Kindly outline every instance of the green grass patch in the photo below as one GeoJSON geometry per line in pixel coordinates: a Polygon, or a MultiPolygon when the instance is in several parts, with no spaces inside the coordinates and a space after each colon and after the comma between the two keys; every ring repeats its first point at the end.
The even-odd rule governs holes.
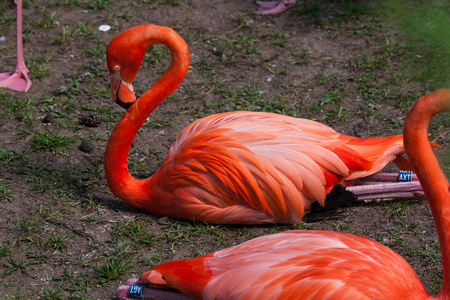
{"type": "Polygon", "coordinates": [[[114,280],[119,278],[123,275],[130,271],[133,267],[131,259],[125,258],[123,254],[118,256],[109,258],[102,266],[96,268],[97,273],[99,278],[99,282],[103,284],[111,280],[114,280]]]}
{"type": "Polygon", "coordinates": [[[448,71],[450,68],[450,38],[450,2],[434,0],[425,2],[421,1],[389,0],[385,0],[381,2],[387,17],[386,21],[396,25],[407,39],[409,45],[413,47],[412,54],[410,60],[406,66],[409,72],[411,72],[413,79],[423,82],[428,85],[433,89],[444,86],[449,86],[450,82],[450,74],[448,71]]]}
{"type": "Polygon", "coordinates": [[[58,151],[62,148],[69,146],[77,141],[77,137],[73,136],[65,136],[58,132],[52,132],[46,131],[42,133],[34,130],[31,131],[35,134],[31,141],[36,149],[44,149],[54,151],[58,151]]]}

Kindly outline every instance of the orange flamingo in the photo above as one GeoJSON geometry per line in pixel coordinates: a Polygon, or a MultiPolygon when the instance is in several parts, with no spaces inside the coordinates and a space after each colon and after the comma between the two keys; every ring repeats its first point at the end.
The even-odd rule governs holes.
{"type": "MultiPolygon", "coordinates": [[[[141,295],[144,300],[156,295],[163,299],[193,299],[173,292],[173,289],[196,299],[383,299],[431,299],[414,270],[402,257],[390,249],[370,239],[340,232],[314,230],[308,231],[297,230],[260,237],[235,246],[196,258],[164,263],[153,268],[141,276],[139,280],[134,279],[127,281],[127,285],[119,288],[117,295],[119,299],[129,299],[130,295],[129,291],[141,295]],[[163,288],[172,288],[171,292],[163,288]]],[[[450,197],[450,186],[428,141],[427,129],[430,119],[436,114],[442,111],[450,112],[450,89],[442,89],[419,99],[405,120],[404,135],[406,151],[428,199],[436,226],[441,249],[443,265],[443,286],[435,299],[450,299],[450,214],[448,213],[450,197]]]]}
{"type": "MultiPolygon", "coordinates": [[[[128,171],[127,158],[133,140],[140,127],[158,104],[174,91],[183,79],[189,67],[188,47],[182,38],[172,29],[154,25],[141,25],[130,29],[116,36],[107,47],[107,61],[110,74],[112,95],[115,101],[128,110],[113,130],[106,148],[104,163],[108,186],[115,195],[132,205],[155,214],[183,219],[226,224],[297,223],[316,200],[323,206],[326,196],[336,184],[346,185],[358,179],[377,172],[394,159],[402,161],[402,156],[397,156],[404,150],[402,136],[360,139],[338,133],[324,125],[313,121],[268,113],[242,111],[217,114],[198,120],[183,130],[171,147],[163,164],[151,177],[143,180],[133,178],[128,171]],[[147,48],[156,42],[167,46],[172,54],[172,63],[166,72],[136,101],[132,84],[147,48]]],[[[376,186],[348,188],[362,198],[383,196],[386,191],[383,185],[380,194],[371,194],[376,186]]],[[[402,185],[402,197],[416,197],[421,189],[418,180],[402,185]]]]}
{"type": "Polygon", "coordinates": [[[25,64],[23,56],[22,35],[22,0],[14,0],[14,2],[17,6],[16,32],[17,40],[17,46],[16,64],[15,68],[12,72],[0,73],[0,88],[7,88],[15,90],[24,92],[28,91],[32,84],[31,80],[28,77],[28,70],[25,64]]]}

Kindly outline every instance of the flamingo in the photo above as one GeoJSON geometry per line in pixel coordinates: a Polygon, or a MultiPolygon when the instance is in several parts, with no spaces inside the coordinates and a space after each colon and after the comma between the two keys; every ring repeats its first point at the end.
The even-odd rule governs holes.
{"type": "MultiPolygon", "coordinates": [[[[391,161],[400,163],[404,161],[400,155],[404,150],[402,136],[360,139],[338,133],[329,127],[317,122],[269,113],[244,111],[216,114],[197,120],[182,131],[172,145],[162,166],[149,178],[140,180],[130,176],[127,164],[128,153],[136,133],[157,105],[174,91],[183,79],[189,68],[189,56],[187,44],[176,32],[169,28],[150,24],[133,27],[117,35],[107,47],[107,61],[111,83],[112,98],[127,110],[112,132],[105,151],[104,165],[108,186],[115,195],[131,205],[157,215],[203,222],[229,224],[252,224],[271,223],[290,224],[300,222],[306,210],[310,209],[311,203],[318,201],[323,207],[326,196],[336,184],[348,185],[358,179],[376,173],[391,161]],[[136,101],[132,84],[147,48],[156,42],[167,46],[172,54],[172,63],[165,73],[136,101]]],[[[347,187],[362,198],[382,196],[386,192],[383,184],[381,194],[371,195],[377,185],[347,187]]],[[[420,182],[413,181],[401,185],[401,197],[414,197],[421,193],[420,182]]]]}
{"type": "Polygon", "coordinates": [[[371,239],[340,232],[315,230],[307,231],[297,230],[259,237],[241,244],[196,258],[169,262],[156,266],[137,279],[128,280],[125,286],[119,288],[117,294],[118,299],[128,299],[133,295],[140,295],[142,299],[149,299],[153,296],[157,296],[161,299],[241,299],[429,299],[450,299],[450,213],[450,186],[428,141],[427,129],[430,119],[436,114],[443,111],[450,112],[450,89],[442,89],[420,98],[405,119],[404,126],[405,150],[422,185],[430,206],[437,230],[443,260],[443,285],[437,297],[430,296],[413,269],[399,254],[371,239]]]}
{"type": "Polygon", "coordinates": [[[12,72],[0,73],[0,88],[7,88],[18,91],[22,92],[27,92],[33,83],[31,81],[28,77],[28,70],[25,64],[23,56],[22,35],[22,0],[14,0],[14,4],[16,4],[17,8],[16,28],[17,44],[16,64],[15,68],[12,72]]]}
{"type": "Polygon", "coordinates": [[[277,14],[283,12],[294,6],[294,5],[296,1],[294,0],[280,0],[276,1],[269,1],[271,2],[258,1],[254,2],[259,6],[259,9],[253,13],[262,15],[277,14]]]}

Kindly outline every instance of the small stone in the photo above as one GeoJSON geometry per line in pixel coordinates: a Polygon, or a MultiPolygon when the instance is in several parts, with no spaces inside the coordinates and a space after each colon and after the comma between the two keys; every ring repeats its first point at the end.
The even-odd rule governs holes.
{"type": "Polygon", "coordinates": [[[82,125],[89,127],[98,127],[100,124],[99,116],[95,115],[87,114],[89,115],[81,115],[79,118],[79,124],[82,125]]]}
{"type": "Polygon", "coordinates": [[[83,140],[81,144],[79,145],[78,149],[83,152],[87,153],[91,153],[94,149],[94,146],[92,141],[90,140],[83,140]]]}
{"type": "Polygon", "coordinates": [[[278,53],[272,50],[266,50],[261,53],[261,58],[265,61],[267,61],[273,59],[277,54],[278,53]]]}
{"type": "Polygon", "coordinates": [[[99,30],[105,32],[110,30],[111,28],[111,26],[109,25],[100,25],[98,28],[99,30]]]}
{"type": "Polygon", "coordinates": [[[43,118],[42,122],[46,124],[49,124],[54,122],[54,115],[50,113],[48,114],[43,118]]]}

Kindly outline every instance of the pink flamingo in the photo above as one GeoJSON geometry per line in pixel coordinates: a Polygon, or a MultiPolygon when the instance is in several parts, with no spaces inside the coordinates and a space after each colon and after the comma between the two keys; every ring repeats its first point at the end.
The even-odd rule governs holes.
{"type": "Polygon", "coordinates": [[[442,89],[419,99],[406,118],[404,124],[404,134],[405,148],[414,169],[423,187],[431,209],[437,230],[443,260],[443,285],[438,295],[432,298],[429,294],[412,268],[399,254],[371,239],[340,232],[313,230],[309,231],[292,231],[259,237],[239,245],[196,258],[169,262],[156,266],[137,279],[128,280],[126,285],[119,288],[117,294],[118,299],[128,299],[132,296],[138,296],[142,299],[316,299],[324,300],[330,299],[450,299],[450,189],[450,185],[441,168],[428,140],[427,129],[430,119],[439,112],[450,112],[450,89],[442,89]]]}
{"type": "Polygon", "coordinates": [[[28,77],[28,70],[25,64],[23,56],[22,33],[22,0],[14,0],[14,2],[17,6],[16,34],[17,38],[17,45],[16,64],[15,68],[12,72],[0,73],[0,88],[7,88],[18,91],[22,91],[24,92],[28,91],[32,84],[31,80],[28,77]]]}

